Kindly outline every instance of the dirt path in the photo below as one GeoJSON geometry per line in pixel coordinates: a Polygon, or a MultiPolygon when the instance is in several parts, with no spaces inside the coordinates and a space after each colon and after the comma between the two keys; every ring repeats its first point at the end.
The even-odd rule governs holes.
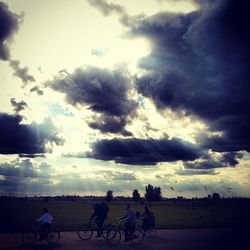
{"type": "Polygon", "coordinates": [[[0,234],[0,249],[12,249],[10,250],[19,249],[53,249],[57,250],[66,249],[72,250],[77,249],[82,249],[95,250],[100,249],[104,250],[109,249],[120,249],[118,250],[133,249],[158,250],[199,250],[214,250],[218,249],[223,250],[232,249],[249,249],[243,245],[249,242],[240,239],[240,234],[236,236],[235,231],[227,229],[192,229],[188,230],[159,230],[155,238],[146,237],[140,246],[133,246],[130,242],[126,243],[121,242],[115,246],[110,246],[105,240],[93,238],[88,241],[79,240],[75,232],[62,232],[59,244],[53,247],[49,246],[46,242],[38,243],[33,247],[29,248],[22,245],[20,234],[0,234]],[[241,244],[239,248],[236,245],[241,244]]]}

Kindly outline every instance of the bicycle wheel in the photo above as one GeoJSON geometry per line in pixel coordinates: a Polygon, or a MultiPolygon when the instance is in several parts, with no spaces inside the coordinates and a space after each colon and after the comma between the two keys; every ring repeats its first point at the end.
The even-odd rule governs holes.
{"type": "Polygon", "coordinates": [[[111,231],[114,229],[115,229],[117,228],[113,225],[109,224],[105,225],[102,227],[101,233],[103,238],[107,240],[108,236],[108,235],[110,232],[111,231]]]}
{"type": "Polygon", "coordinates": [[[138,245],[142,242],[144,238],[144,234],[142,230],[137,228],[138,229],[135,229],[134,233],[133,233],[131,241],[134,245],[138,245]]]}
{"type": "Polygon", "coordinates": [[[88,240],[92,237],[93,233],[93,229],[88,225],[83,225],[79,227],[77,232],[78,236],[81,240],[88,240]]]}
{"type": "Polygon", "coordinates": [[[49,244],[54,245],[58,243],[60,239],[60,232],[55,229],[53,229],[49,231],[47,235],[46,239],[49,244]]]}
{"type": "Polygon", "coordinates": [[[147,230],[147,235],[151,237],[155,237],[157,235],[157,231],[154,227],[147,230]]]}
{"type": "Polygon", "coordinates": [[[107,240],[110,245],[114,245],[118,244],[121,240],[121,232],[118,230],[114,228],[112,230],[111,228],[109,232],[108,230],[106,241],[107,240]]]}
{"type": "Polygon", "coordinates": [[[37,233],[35,232],[24,232],[22,235],[22,240],[23,244],[28,245],[32,245],[36,242],[37,238],[37,233]]]}

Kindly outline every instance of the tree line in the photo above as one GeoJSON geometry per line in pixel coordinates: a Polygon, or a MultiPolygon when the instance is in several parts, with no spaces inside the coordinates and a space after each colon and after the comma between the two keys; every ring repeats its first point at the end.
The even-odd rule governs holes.
{"type": "MultiPolygon", "coordinates": [[[[162,198],[161,188],[159,187],[155,187],[150,184],[148,184],[145,188],[145,192],[144,196],[147,201],[160,201],[162,198]]],[[[139,202],[141,199],[142,198],[138,190],[139,189],[134,189],[132,193],[132,200],[135,202],[139,202]]],[[[108,190],[106,194],[105,200],[108,202],[112,201],[114,199],[113,192],[112,190],[108,190]]]]}

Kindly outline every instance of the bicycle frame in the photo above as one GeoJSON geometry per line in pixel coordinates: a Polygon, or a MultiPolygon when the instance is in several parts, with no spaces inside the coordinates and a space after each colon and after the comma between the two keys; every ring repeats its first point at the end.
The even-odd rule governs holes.
{"type": "MultiPolygon", "coordinates": [[[[135,229],[134,230],[131,235],[132,237],[128,240],[134,244],[140,244],[144,238],[145,235],[143,231],[136,225],[135,229]],[[135,242],[135,239],[139,237],[137,236],[140,235],[141,233],[142,238],[141,236],[141,240],[138,241],[140,242],[135,242]],[[132,236],[136,236],[135,238],[132,236]]],[[[121,234],[125,235],[125,230],[121,228],[121,225],[120,220],[117,219],[116,228],[117,226],[116,230],[120,232],[121,234]]]]}
{"type": "Polygon", "coordinates": [[[87,225],[90,226],[93,231],[97,231],[101,230],[102,231],[104,227],[108,225],[109,224],[104,224],[99,228],[97,224],[96,223],[94,218],[91,218],[87,219],[87,225]]]}
{"type": "Polygon", "coordinates": [[[106,240],[107,240],[108,234],[107,232],[109,232],[112,225],[108,224],[105,224],[99,228],[95,221],[94,222],[94,218],[89,218],[88,220],[87,218],[87,223],[80,226],[77,231],[78,237],[83,240],[88,240],[92,238],[93,234],[95,231],[99,232],[102,237],[106,240]]]}

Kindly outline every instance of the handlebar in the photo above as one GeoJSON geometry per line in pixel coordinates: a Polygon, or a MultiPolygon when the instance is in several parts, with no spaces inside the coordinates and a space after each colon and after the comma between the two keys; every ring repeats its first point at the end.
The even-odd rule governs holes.
{"type": "Polygon", "coordinates": [[[119,230],[121,226],[121,219],[120,218],[116,218],[116,224],[118,228],[119,230]]]}

